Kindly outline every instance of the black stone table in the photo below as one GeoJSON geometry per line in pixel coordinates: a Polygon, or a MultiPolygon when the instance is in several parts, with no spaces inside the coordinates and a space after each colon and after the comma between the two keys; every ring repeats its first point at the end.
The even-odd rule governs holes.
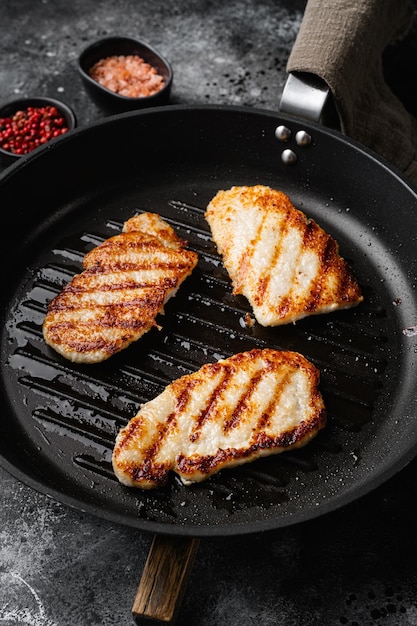
{"type": "MultiPolygon", "coordinates": [[[[327,626],[346,625],[417,626],[417,506],[417,460],[382,486],[343,509],[299,525],[255,535],[202,539],[177,623],[189,626],[327,626]]],[[[159,49],[171,62],[175,71],[171,103],[198,104],[236,104],[276,110],[285,79],[285,65],[301,22],[305,3],[301,0],[167,0],[100,0],[1,0],[0,5],[0,104],[18,96],[45,95],[61,98],[75,109],[80,127],[104,116],[86,96],[76,70],[76,58],[82,47],[100,37],[117,33],[142,38],[159,49]]],[[[124,626],[132,623],[131,608],[153,536],[114,524],[67,507],[36,492],[0,469],[0,624],[34,626],[124,626]]],[[[411,35],[404,46],[387,57],[387,76],[410,107],[414,106],[410,80],[415,80],[415,39],[411,35]]],[[[3,220],[3,235],[14,237],[3,220]]]]}

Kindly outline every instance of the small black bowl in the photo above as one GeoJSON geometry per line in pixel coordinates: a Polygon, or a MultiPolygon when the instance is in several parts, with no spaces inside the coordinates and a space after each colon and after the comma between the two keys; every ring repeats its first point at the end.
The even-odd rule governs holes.
{"type": "MultiPolygon", "coordinates": [[[[74,112],[68,105],[61,101],[50,97],[29,97],[14,100],[0,106],[0,118],[9,118],[19,111],[25,111],[30,107],[38,108],[48,106],[54,106],[65,120],[69,132],[76,127],[77,123],[76,117],[74,112]]],[[[0,147],[0,160],[3,165],[9,165],[17,161],[22,157],[32,153],[36,148],[31,151],[24,154],[17,154],[0,147]]],[[[51,139],[47,142],[54,141],[57,139],[51,139]]]]}
{"type": "Polygon", "coordinates": [[[87,92],[93,101],[106,113],[115,114],[147,107],[168,104],[173,80],[173,71],[169,62],[151,46],[141,41],[126,37],[112,36],[100,40],[90,45],[81,52],[78,62],[78,67],[81,78],[87,92]],[[155,94],[142,97],[130,97],[119,94],[103,86],[91,77],[89,73],[91,69],[99,60],[118,55],[136,55],[142,58],[145,62],[154,67],[164,80],[164,86],[155,94]]]}

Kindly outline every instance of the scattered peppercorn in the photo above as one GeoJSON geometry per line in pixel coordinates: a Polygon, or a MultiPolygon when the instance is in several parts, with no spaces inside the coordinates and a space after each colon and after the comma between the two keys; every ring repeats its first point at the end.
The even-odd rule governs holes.
{"type": "Polygon", "coordinates": [[[10,117],[0,118],[0,146],[2,149],[17,155],[23,155],[46,143],[52,139],[66,133],[69,129],[65,119],[55,106],[46,105],[48,106],[36,107],[30,106],[26,109],[17,111],[10,117]]]}

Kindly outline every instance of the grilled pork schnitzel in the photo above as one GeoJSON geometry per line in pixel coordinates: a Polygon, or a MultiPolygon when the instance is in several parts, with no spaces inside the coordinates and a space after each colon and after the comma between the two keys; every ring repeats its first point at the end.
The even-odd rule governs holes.
{"type": "Polygon", "coordinates": [[[46,343],[67,359],[81,363],[96,363],[104,360],[140,338],[156,324],[155,317],[163,312],[165,304],[170,297],[174,296],[182,282],[190,275],[199,260],[197,254],[184,248],[186,243],[177,236],[172,228],[157,215],[152,213],[144,213],[133,217],[124,224],[123,232],[108,239],[85,255],[83,262],[84,271],[74,277],[68,285],[50,302],[43,326],[43,333],[46,343]]]}
{"type": "Polygon", "coordinates": [[[288,196],[281,192],[262,185],[234,187],[227,191],[219,191],[208,205],[205,216],[211,228],[212,236],[233,284],[233,294],[242,294],[247,298],[259,323],[264,326],[274,326],[290,323],[312,314],[319,314],[352,307],[360,303],[363,299],[360,289],[346,261],[340,256],[337,242],[314,221],[293,206],[288,196]]]}
{"type": "Polygon", "coordinates": [[[162,486],[167,482],[170,471],[174,471],[184,484],[201,482],[222,469],[253,461],[260,457],[278,453],[307,444],[326,425],[326,412],[319,388],[319,370],[299,353],[266,349],[255,349],[211,364],[204,364],[199,371],[182,377],[169,384],[160,395],[143,405],[137,414],[117,435],[112,459],[114,471],[119,481],[126,485],[146,489],[162,486]]]}

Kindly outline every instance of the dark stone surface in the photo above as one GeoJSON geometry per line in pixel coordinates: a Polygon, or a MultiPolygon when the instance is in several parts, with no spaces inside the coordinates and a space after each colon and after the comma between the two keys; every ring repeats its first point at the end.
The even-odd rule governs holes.
{"type": "MultiPolygon", "coordinates": [[[[178,622],[182,626],[250,626],[294,626],[355,625],[408,626],[417,625],[416,512],[416,460],[384,485],[346,508],[300,525],[258,535],[202,539],[178,622]]],[[[0,7],[0,104],[17,96],[46,95],[60,97],[74,108],[81,126],[102,117],[83,91],[76,69],[76,58],[82,48],[97,38],[114,33],[142,37],[169,58],[174,68],[173,103],[205,104],[210,103],[241,104],[276,110],[285,78],[285,64],[298,31],[305,2],[298,0],[170,1],[112,0],[2,0],[0,7]]],[[[30,626],[87,626],[132,624],[131,609],[152,537],[132,529],[114,525],[65,506],[39,494],[0,469],[1,492],[0,517],[0,625],[23,624],[30,626]]],[[[407,81],[415,72],[415,42],[411,34],[406,43],[387,56],[387,71],[392,84],[414,111],[414,91],[407,88],[407,81]]]]}
{"type": "Polygon", "coordinates": [[[77,0],[72,2],[32,0],[15,2],[7,0],[0,5],[1,42],[0,75],[0,103],[17,96],[38,94],[60,97],[75,108],[80,124],[85,124],[103,115],[90,102],[82,87],[76,68],[77,57],[84,47],[99,38],[110,35],[124,35],[143,39],[155,47],[170,60],[174,69],[174,85],[171,103],[201,104],[210,103],[247,104],[267,108],[277,109],[281,90],[285,79],[285,68],[287,57],[296,37],[305,4],[303,0],[275,2],[271,0],[259,2],[240,1],[234,2],[183,0],[178,3],[159,0],[149,3],[132,0],[106,1],[100,2],[77,0]]]}

